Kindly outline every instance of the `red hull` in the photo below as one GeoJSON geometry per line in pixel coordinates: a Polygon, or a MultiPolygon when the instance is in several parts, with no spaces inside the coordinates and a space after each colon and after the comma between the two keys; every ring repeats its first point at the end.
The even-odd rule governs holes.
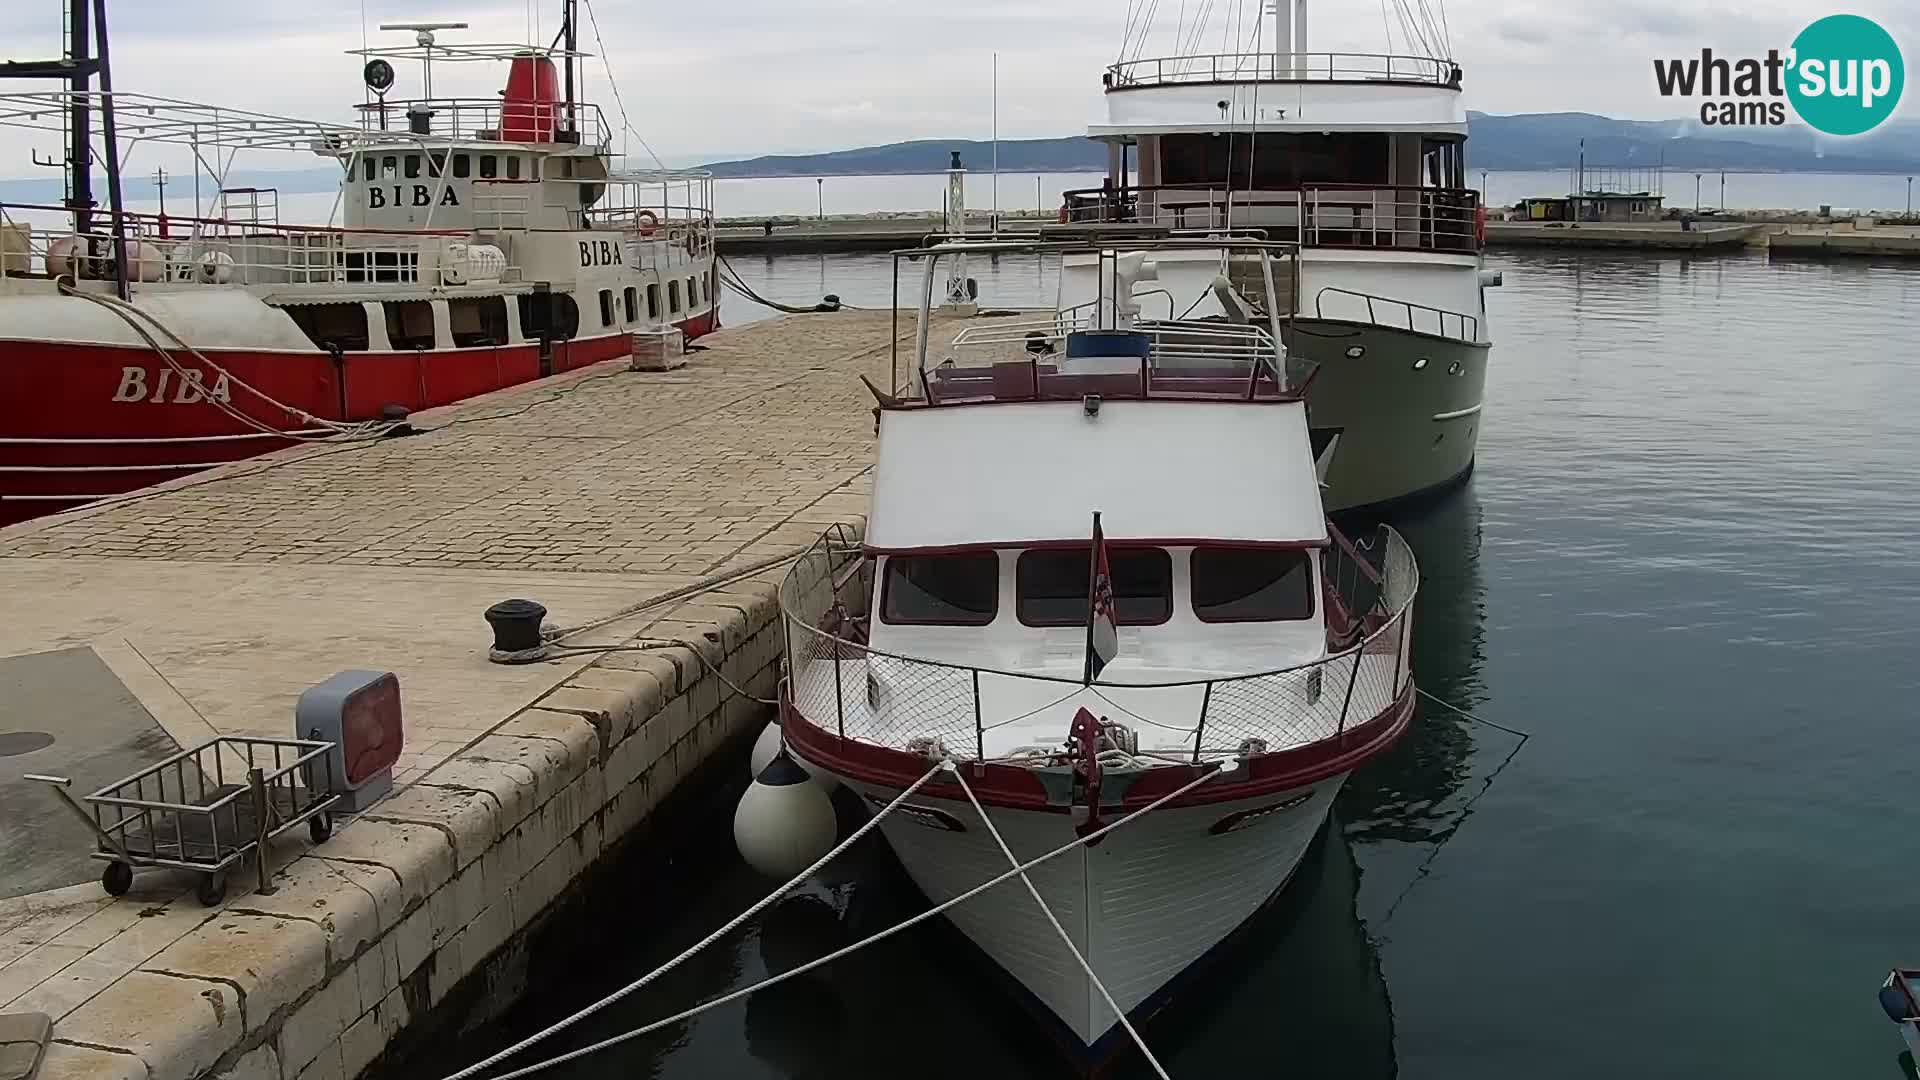
{"type": "MultiPolygon", "coordinates": [[[[182,385],[177,373],[147,348],[0,340],[0,527],[289,446],[293,440],[258,432],[208,401],[206,395],[221,390],[231,407],[277,430],[300,430],[300,419],[261,400],[184,353],[174,357],[185,369],[201,372],[200,386],[182,385]]],[[[625,333],[554,343],[551,367],[543,372],[537,344],[399,353],[348,353],[338,361],[326,352],[206,350],[207,357],[227,372],[275,399],[329,421],[370,421],[394,404],[414,413],[630,354],[632,344],[625,333]]],[[[718,328],[717,311],[678,324],[689,341],[718,328]]]]}

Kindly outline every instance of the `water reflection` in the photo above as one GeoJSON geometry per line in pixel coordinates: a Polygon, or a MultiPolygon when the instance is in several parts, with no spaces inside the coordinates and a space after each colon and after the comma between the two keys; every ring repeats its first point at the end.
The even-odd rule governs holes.
{"type": "MultiPolygon", "coordinates": [[[[1485,699],[1485,590],[1481,569],[1481,503],[1470,480],[1464,487],[1417,510],[1397,515],[1389,522],[1406,537],[1418,560],[1422,582],[1415,612],[1413,670],[1420,689],[1469,712],[1485,699]]],[[[1474,774],[1475,731],[1468,720],[1423,700],[1414,724],[1393,750],[1352,775],[1336,803],[1351,839],[1364,844],[1392,841],[1420,843],[1440,842],[1459,821],[1452,798],[1474,774]]]]}

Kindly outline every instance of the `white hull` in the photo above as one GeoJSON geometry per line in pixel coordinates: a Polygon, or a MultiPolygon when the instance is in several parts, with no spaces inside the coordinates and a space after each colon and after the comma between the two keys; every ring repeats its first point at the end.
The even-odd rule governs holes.
{"type": "MultiPolygon", "coordinates": [[[[1121,1009],[1132,1014],[1172,980],[1240,926],[1286,883],[1321,826],[1344,775],[1301,789],[1243,800],[1155,811],[1112,832],[1094,847],[1081,846],[1029,872],[1031,880],[1121,1009]],[[1213,835],[1210,829],[1232,814],[1290,804],[1286,809],[1260,816],[1231,831],[1213,835]]],[[[948,919],[1054,1016],[1086,1048],[1116,1028],[1117,1018],[1017,878],[951,909],[948,919]]],[[[879,828],[907,871],[929,900],[942,903],[1009,869],[1009,863],[969,803],[926,798],[907,805],[938,809],[966,827],[963,833],[931,822],[927,815],[895,812],[879,828]]],[[[988,808],[995,824],[1016,856],[1025,862],[1076,839],[1069,814],[988,808]]],[[[897,796],[898,790],[849,781],[873,809],[897,796]]]]}

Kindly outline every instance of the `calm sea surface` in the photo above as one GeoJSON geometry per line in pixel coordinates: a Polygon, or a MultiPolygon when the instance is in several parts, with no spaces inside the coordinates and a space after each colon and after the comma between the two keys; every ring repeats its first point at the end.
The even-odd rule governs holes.
{"type": "MultiPolygon", "coordinates": [[[[1423,562],[1414,669],[1424,689],[1532,737],[1526,742],[1427,705],[1407,740],[1351,778],[1321,845],[1243,949],[1146,1030],[1174,1077],[1899,1077],[1899,1039],[1873,998],[1890,963],[1920,960],[1914,913],[1913,723],[1920,682],[1920,421],[1919,266],[1574,254],[1500,254],[1507,285],[1490,294],[1496,339],[1478,469],[1469,487],[1399,521],[1423,562]]],[[[1058,1076],[1055,1058],[937,924],[779,989],[545,1075],[578,1078],[1058,1076]]],[[[739,865],[727,836],[732,792],[719,792],[671,866],[627,867],[592,950],[536,959],[529,1003],[466,1049],[475,1053],[634,978],[753,901],[767,888],[739,865]]],[[[657,1018],[885,926],[924,905],[880,848],[867,848],[794,903],[553,1044],[559,1050],[657,1018]]],[[[798,302],[832,291],[857,304],[888,300],[884,257],[734,259],[741,273],[767,295],[798,302]]],[[[1049,280],[1031,261],[974,268],[987,302],[1039,301],[1049,280]]],[[[727,321],[752,318],[746,303],[728,295],[727,321]]]]}

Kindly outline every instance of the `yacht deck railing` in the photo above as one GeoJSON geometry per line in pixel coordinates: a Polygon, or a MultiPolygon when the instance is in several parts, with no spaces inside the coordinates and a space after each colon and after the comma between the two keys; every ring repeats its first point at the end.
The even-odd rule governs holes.
{"type": "Polygon", "coordinates": [[[796,561],[779,588],[788,662],[790,704],[803,722],[844,739],[903,751],[933,742],[960,760],[1001,761],[1033,753],[1035,723],[1058,727],[1049,742],[1064,737],[1074,700],[1095,694],[1114,719],[1135,729],[1139,759],[1168,764],[1195,764],[1231,756],[1283,751],[1332,739],[1391,710],[1410,689],[1411,611],[1419,582],[1412,550],[1398,534],[1382,526],[1372,556],[1340,544],[1323,554],[1326,581],[1346,599],[1366,597],[1350,628],[1353,643],[1312,662],[1248,674],[1168,681],[1092,681],[955,664],[893,653],[867,645],[875,563],[860,547],[824,537],[796,561]]]}
{"type": "Polygon", "coordinates": [[[1267,82],[1349,82],[1423,85],[1459,88],[1462,70],[1451,60],[1410,55],[1312,52],[1287,54],[1265,53],[1203,53],[1135,59],[1111,65],[1103,78],[1109,90],[1190,84],[1267,82]]]}

